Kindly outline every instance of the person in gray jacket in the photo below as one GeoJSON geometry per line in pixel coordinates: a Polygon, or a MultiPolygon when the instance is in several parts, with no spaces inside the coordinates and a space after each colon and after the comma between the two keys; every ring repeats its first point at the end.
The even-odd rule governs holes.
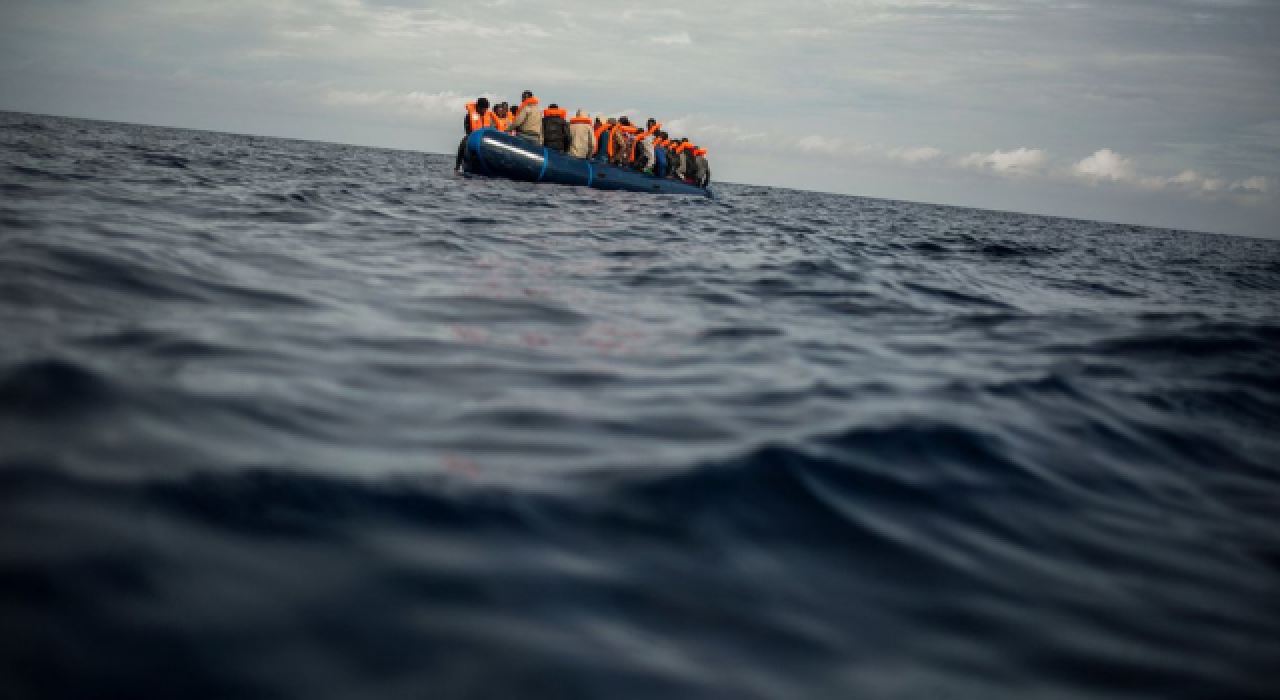
{"type": "Polygon", "coordinates": [[[543,112],[538,106],[539,102],[532,92],[527,90],[522,93],[522,102],[509,128],[515,134],[537,145],[543,145],[543,112]]]}
{"type": "Polygon", "coordinates": [[[705,155],[706,151],[702,149],[698,149],[695,154],[694,183],[701,187],[705,188],[709,185],[711,176],[710,172],[709,163],[705,155]]]}

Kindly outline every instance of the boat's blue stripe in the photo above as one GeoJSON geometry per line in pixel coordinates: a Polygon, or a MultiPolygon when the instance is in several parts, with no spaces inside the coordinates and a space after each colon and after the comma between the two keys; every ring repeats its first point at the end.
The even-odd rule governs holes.
{"type": "Polygon", "coordinates": [[[536,181],[534,182],[541,182],[541,181],[545,174],[548,166],[549,160],[549,149],[544,146],[543,152],[543,156],[544,160],[542,168],[536,181]]]}
{"type": "Polygon", "coordinates": [[[594,169],[590,162],[587,163],[588,171],[588,179],[586,185],[588,187],[590,187],[593,181],[594,177],[594,169]]]}

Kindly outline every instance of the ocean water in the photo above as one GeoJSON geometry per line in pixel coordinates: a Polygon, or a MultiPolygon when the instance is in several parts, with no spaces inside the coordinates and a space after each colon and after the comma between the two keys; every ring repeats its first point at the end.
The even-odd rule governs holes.
{"type": "Polygon", "coordinates": [[[0,113],[0,698],[1276,698],[1280,665],[1280,244],[1269,241],[727,184],[714,202],[457,177],[445,155],[0,113]]]}

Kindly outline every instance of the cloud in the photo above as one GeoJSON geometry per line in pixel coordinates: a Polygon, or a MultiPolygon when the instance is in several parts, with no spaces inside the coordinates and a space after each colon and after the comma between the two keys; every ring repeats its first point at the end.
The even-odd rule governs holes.
{"type": "Polygon", "coordinates": [[[1102,180],[1125,181],[1132,180],[1135,176],[1135,171],[1131,161],[1108,148],[1103,148],[1073,165],[1071,171],[1078,177],[1093,180],[1102,180]]]}
{"type": "Polygon", "coordinates": [[[1261,196],[1269,195],[1274,188],[1272,181],[1264,176],[1255,176],[1233,182],[1229,182],[1220,177],[1202,175],[1194,170],[1187,169],[1174,176],[1162,176],[1143,173],[1134,161],[1108,148],[1099,150],[1071,166],[1068,172],[1073,176],[1095,184],[1106,182],[1126,184],[1146,190],[1176,190],[1200,197],[1232,192],[1244,196],[1244,201],[1255,201],[1261,196]]]}
{"type": "Polygon", "coordinates": [[[1268,194],[1276,189],[1276,182],[1269,178],[1262,176],[1255,176],[1233,183],[1230,187],[1231,189],[1255,194],[1268,194]]]}
{"type": "Polygon", "coordinates": [[[1007,176],[1025,176],[1039,174],[1049,157],[1047,151],[1040,149],[1030,149],[1023,147],[1015,150],[986,153],[972,153],[956,160],[955,164],[960,167],[988,171],[1007,176]]]}

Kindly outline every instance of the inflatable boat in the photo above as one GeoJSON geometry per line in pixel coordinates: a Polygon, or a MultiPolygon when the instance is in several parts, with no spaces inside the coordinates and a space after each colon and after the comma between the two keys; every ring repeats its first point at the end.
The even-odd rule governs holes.
{"type": "Polygon", "coordinates": [[[584,186],[604,190],[619,190],[665,194],[678,194],[713,197],[711,190],[675,180],[655,177],[644,173],[594,160],[581,159],[531,143],[524,139],[489,127],[471,132],[466,141],[465,152],[465,169],[467,173],[531,182],[584,186]]]}

